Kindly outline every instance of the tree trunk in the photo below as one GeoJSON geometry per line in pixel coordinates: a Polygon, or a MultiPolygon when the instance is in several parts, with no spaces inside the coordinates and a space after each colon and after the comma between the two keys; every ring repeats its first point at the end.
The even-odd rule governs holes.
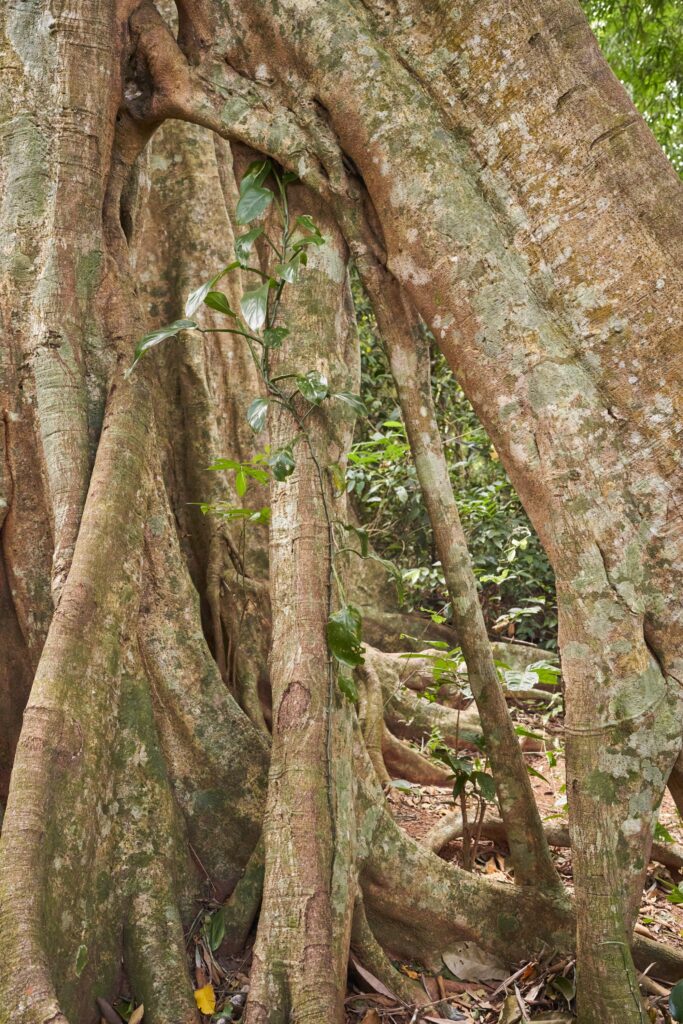
{"type": "MultiPolygon", "coordinates": [[[[248,585],[233,534],[186,504],[229,496],[228,481],[202,471],[217,455],[242,458],[244,402],[258,385],[227,335],[178,343],[123,380],[137,336],[179,307],[182,295],[229,260],[234,184],[228,151],[195,129],[164,127],[170,150],[152,148],[149,197],[141,152],[162,120],[178,117],[272,156],[301,179],[324,207],[330,258],[311,271],[324,290],[304,292],[288,315],[302,320],[296,360],[346,339],[346,313],[341,314],[343,246],[328,218],[335,218],[355,259],[386,266],[431,328],[499,452],[557,571],[568,722],[568,784],[575,879],[580,1021],[643,1020],[629,944],[657,804],[681,749],[682,565],[680,439],[681,185],[599,54],[575,0],[516,5],[364,2],[180,3],[177,42],[151,3],[39,3],[1,14],[0,313],[6,343],[0,353],[0,521],[5,587],[0,598],[0,704],[9,724],[0,744],[2,778],[7,776],[30,678],[32,687],[16,752],[0,846],[0,922],[7,949],[0,973],[0,1019],[27,1024],[91,1019],[95,995],[115,992],[121,959],[152,1024],[195,1020],[181,931],[200,889],[198,859],[218,890],[231,891],[257,844],[264,804],[268,753],[266,560],[261,533],[247,549],[248,585]]],[[[376,940],[427,957],[463,934],[512,959],[547,944],[572,950],[574,919],[561,900],[532,888],[495,888],[463,875],[403,838],[385,811],[359,731],[330,674],[324,640],[330,553],[321,497],[331,489],[298,442],[298,475],[273,494],[273,745],[265,837],[265,892],[249,1011],[250,1020],[338,1018],[358,870],[367,924],[376,940]],[[320,823],[319,845],[293,866],[305,821],[320,823]],[[311,980],[326,955],[325,984],[311,997],[311,980]],[[299,927],[280,916],[289,891],[299,927]],[[288,540],[302,552],[298,566],[282,554],[288,540]],[[295,753],[291,738],[305,733],[311,743],[295,753]],[[302,821],[286,816],[300,797],[302,821]],[[294,949],[302,962],[278,968],[294,949]]],[[[309,421],[314,453],[344,452],[344,430],[316,412],[309,421]]],[[[283,413],[274,436],[293,430],[283,413]]]]}

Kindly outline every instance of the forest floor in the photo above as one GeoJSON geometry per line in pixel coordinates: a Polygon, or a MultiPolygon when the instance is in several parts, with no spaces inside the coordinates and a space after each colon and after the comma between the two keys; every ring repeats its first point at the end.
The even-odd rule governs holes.
{"type": "MultiPolygon", "coordinates": [[[[441,1024],[454,1019],[473,1024],[567,1024],[574,1020],[574,961],[556,957],[552,950],[537,961],[504,966],[469,944],[461,943],[459,948],[444,952],[444,962],[427,965],[392,959],[395,966],[422,986],[431,1005],[418,1011],[404,1005],[387,988],[352,957],[346,1001],[346,1024],[415,1024],[419,1021],[441,1024]]],[[[561,716],[544,720],[519,708],[512,711],[517,724],[532,732],[543,731],[549,739],[550,758],[544,751],[526,752],[532,784],[543,821],[554,827],[567,824],[561,716]]],[[[249,947],[241,957],[228,959],[207,950],[207,934],[197,933],[188,937],[188,951],[195,962],[196,985],[212,981],[220,1012],[202,1019],[214,1021],[238,1021],[248,992],[251,951],[249,947]]],[[[637,928],[640,934],[683,949],[683,885],[680,894],[682,905],[675,905],[667,897],[683,876],[653,861],[649,866],[637,928]]],[[[456,809],[450,788],[412,785],[408,788],[388,788],[387,801],[398,823],[416,840],[421,842],[440,821],[456,809]]],[[[481,838],[477,847],[473,871],[506,884],[515,884],[505,845],[481,838]]],[[[659,812],[659,841],[683,844],[683,824],[668,793],[659,812]]],[[[667,1014],[668,988],[649,976],[641,982],[653,1023],[671,1021],[667,1014]]],[[[573,889],[571,855],[569,849],[552,848],[554,859],[569,892],[573,889]]],[[[462,866],[463,842],[459,839],[449,842],[438,855],[462,866]]]]}
{"type": "MultiPolygon", "coordinates": [[[[469,963],[470,950],[458,949],[458,963],[445,953],[452,967],[462,966],[456,975],[445,963],[426,973],[423,966],[393,961],[399,969],[420,981],[435,1007],[418,1018],[381,992],[371,991],[373,985],[352,970],[347,1005],[347,1024],[414,1024],[418,1020],[431,1021],[458,1020],[480,1024],[512,1024],[528,1021],[562,1024],[573,1020],[574,962],[553,958],[551,950],[546,961],[521,963],[501,972],[499,964],[475,953],[469,963]]],[[[650,863],[637,928],[640,934],[683,949],[683,905],[674,905],[666,896],[681,880],[681,875],[659,864],[650,863]]],[[[456,810],[449,788],[413,786],[409,791],[390,789],[387,798],[397,821],[415,839],[421,842],[439,821],[456,810]]],[[[540,774],[530,778],[543,821],[556,826],[568,824],[564,791],[565,764],[561,748],[562,728],[559,718],[550,727],[557,747],[550,763],[544,751],[524,753],[528,764],[540,774]]],[[[477,848],[474,871],[501,882],[514,884],[506,846],[481,838],[477,848]]],[[[658,819],[675,844],[683,843],[683,823],[667,792],[658,819]]],[[[652,978],[645,981],[649,991],[644,992],[654,1021],[670,1020],[664,1013],[668,999],[668,989],[652,978]]],[[[552,848],[553,858],[568,890],[572,891],[572,859],[569,849],[552,848]]],[[[444,859],[462,865],[463,843],[459,838],[448,843],[439,853],[444,859]]],[[[534,716],[520,711],[516,715],[517,722],[534,731],[545,728],[534,716]]]]}

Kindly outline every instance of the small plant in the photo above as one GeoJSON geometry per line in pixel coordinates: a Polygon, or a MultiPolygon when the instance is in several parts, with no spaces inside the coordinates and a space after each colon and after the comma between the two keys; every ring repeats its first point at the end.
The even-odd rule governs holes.
{"type": "Polygon", "coordinates": [[[462,859],[465,870],[472,871],[475,862],[481,836],[481,829],[487,805],[497,800],[494,778],[487,770],[486,759],[481,756],[469,757],[456,755],[454,751],[439,738],[434,738],[430,741],[429,748],[432,756],[447,766],[453,774],[453,799],[460,807],[462,819],[462,834],[463,844],[462,859]],[[474,816],[470,818],[468,801],[474,802],[474,816]]]}

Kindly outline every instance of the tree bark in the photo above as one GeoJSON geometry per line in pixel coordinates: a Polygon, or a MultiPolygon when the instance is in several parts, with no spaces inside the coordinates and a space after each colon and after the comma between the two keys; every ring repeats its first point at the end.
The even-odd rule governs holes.
{"type": "MultiPolygon", "coordinates": [[[[16,682],[0,671],[0,699],[18,724],[29,675],[33,684],[14,763],[0,847],[0,918],[7,943],[0,1014],[24,1024],[89,1019],[96,993],[113,990],[122,952],[152,1021],[189,1022],[195,1013],[183,961],[181,923],[199,886],[187,856],[190,844],[215,878],[234,886],[259,837],[268,746],[229,693],[256,695],[265,675],[257,596],[266,564],[244,603],[225,568],[230,537],[185,507],[207,496],[202,465],[242,443],[215,415],[215,404],[239,410],[225,348],[213,360],[183,344],[124,384],[134,338],[167,310],[137,304],[136,286],[149,297],[157,287],[141,250],[134,275],[130,261],[138,203],[145,209],[145,175],[136,158],[163,119],[179,117],[272,156],[299,176],[335,217],[355,258],[385,265],[431,328],[499,452],[555,567],[568,718],[568,785],[576,890],[580,1022],[642,1021],[629,942],[656,808],[667,780],[678,793],[683,645],[680,435],[681,185],[601,57],[574,0],[507,6],[496,0],[464,5],[284,0],[279,4],[181,3],[177,41],[151,3],[39,3],[4,10],[0,20],[2,153],[0,218],[2,350],[1,541],[7,583],[0,633],[18,667],[16,682]],[[150,941],[161,919],[171,923],[167,950],[150,941]]],[[[574,920],[561,901],[535,892],[492,889],[462,876],[401,837],[371,789],[347,796],[350,761],[341,756],[319,785],[304,787],[308,814],[322,790],[335,799],[315,809],[323,826],[312,888],[333,898],[315,922],[340,983],[353,905],[354,840],[369,928],[380,942],[395,939],[423,955],[463,933],[512,958],[544,941],[571,949],[574,920]],[[355,815],[359,823],[331,860],[331,823],[355,815]]],[[[263,959],[277,933],[276,840],[266,844],[266,883],[250,1015],[279,1020],[263,993],[280,991],[263,959]]],[[[217,255],[232,184],[225,149],[211,155],[202,139],[187,172],[212,173],[211,197],[194,192],[217,255]]],[[[323,770],[321,741],[334,717],[343,749],[352,715],[333,688],[325,705],[320,658],[310,671],[312,762],[323,770]]],[[[168,240],[169,285],[184,288],[202,264],[201,237],[184,274],[169,219],[189,234],[191,217],[152,211],[151,236],[168,240]]],[[[276,625],[273,661],[275,743],[291,680],[284,669],[291,640],[276,625]]],[[[287,1001],[309,1009],[310,976],[287,969],[287,1001]]],[[[281,796],[271,774],[269,821],[291,804],[293,782],[284,772],[281,796]]],[[[278,616],[292,613],[280,590],[293,568],[274,566],[278,616]]],[[[297,626],[321,644],[321,609],[297,626]]],[[[327,577],[308,548],[306,561],[319,594],[327,577]]],[[[5,776],[16,740],[16,723],[2,743],[5,776]]],[[[340,1013],[332,982],[323,995],[330,1020],[340,1013]]],[[[304,460],[296,487],[313,489],[315,478],[304,460]]],[[[329,330],[329,305],[308,312],[329,330]]],[[[184,152],[202,137],[178,130],[184,152]]],[[[275,763],[295,764],[294,754],[278,748],[275,763]]],[[[302,907],[301,873],[290,881],[302,907]]]]}

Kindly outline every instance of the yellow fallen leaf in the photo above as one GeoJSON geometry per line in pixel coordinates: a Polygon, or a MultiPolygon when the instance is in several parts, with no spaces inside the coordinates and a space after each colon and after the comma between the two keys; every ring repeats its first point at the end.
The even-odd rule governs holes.
{"type": "Polygon", "coordinates": [[[215,1012],[216,1004],[216,999],[213,987],[210,983],[194,991],[195,1000],[198,1008],[203,1014],[211,1015],[215,1012]]]}
{"type": "Polygon", "coordinates": [[[139,1024],[143,1020],[144,1014],[144,1004],[140,1004],[133,1012],[129,1018],[128,1024],[139,1024]]]}

